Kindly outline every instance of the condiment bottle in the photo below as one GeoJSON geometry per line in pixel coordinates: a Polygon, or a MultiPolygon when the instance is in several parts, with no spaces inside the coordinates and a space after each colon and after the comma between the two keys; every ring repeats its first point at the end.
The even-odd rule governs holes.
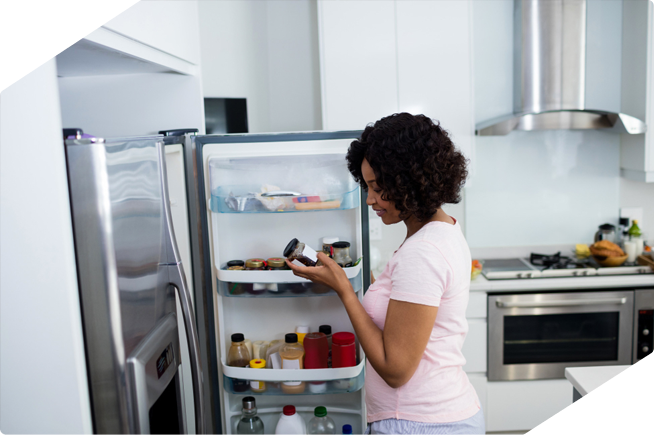
{"type": "MultiPolygon", "coordinates": [[[[303,364],[304,350],[302,345],[298,341],[297,334],[293,333],[285,334],[285,345],[278,351],[282,361],[282,368],[285,369],[296,370],[303,369],[303,364]]],[[[286,382],[282,382],[281,388],[284,393],[291,394],[296,394],[303,393],[305,389],[305,383],[298,381],[290,381],[286,382]]]]}
{"type": "Polygon", "coordinates": [[[307,333],[308,335],[309,331],[309,327],[307,326],[297,326],[295,330],[296,333],[298,338],[298,343],[303,344],[304,339],[307,333]]]}
{"type": "Polygon", "coordinates": [[[258,340],[252,343],[252,359],[266,359],[266,352],[270,344],[268,341],[258,340]]]}
{"type": "Polygon", "coordinates": [[[283,412],[278,422],[275,430],[275,434],[307,434],[307,429],[304,420],[297,414],[294,405],[288,405],[283,407],[283,412]]]}
{"type": "Polygon", "coordinates": [[[332,330],[330,325],[320,325],[319,328],[319,332],[323,333],[326,335],[328,344],[328,368],[332,368],[332,330]]]}
{"type": "MultiPolygon", "coordinates": [[[[244,342],[244,335],[241,333],[236,333],[231,335],[231,345],[228,351],[227,360],[226,362],[228,366],[239,367],[248,367],[250,360],[250,354],[244,342]]],[[[249,385],[247,381],[239,379],[233,379],[233,384],[235,392],[243,392],[249,390],[249,385]]]]}
{"type": "Polygon", "coordinates": [[[237,425],[236,434],[264,434],[265,432],[264,425],[261,419],[257,415],[257,410],[254,397],[249,396],[242,399],[242,416],[237,425]]]}
{"type": "Polygon", "coordinates": [[[280,340],[272,340],[266,352],[266,357],[267,367],[277,369],[282,369],[281,361],[279,357],[279,352],[282,347],[285,343],[280,340]]]}
{"type": "Polygon", "coordinates": [[[332,368],[345,367],[351,367],[356,365],[356,360],[355,337],[353,333],[347,332],[339,332],[332,335],[332,368]]]}
{"type": "Polygon", "coordinates": [[[352,266],[352,259],[349,251],[350,247],[350,243],[345,241],[334,242],[332,246],[334,254],[333,255],[333,259],[342,267],[348,267],[352,266]]]}
{"type": "Polygon", "coordinates": [[[249,358],[249,360],[253,359],[253,355],[252,344],[250,339],[244,339],[243,344],[244,342],[244,344],[248,350],[249,358]]]}
{"type": "Polygon", "coordinates": [[[307,246],[303,243],[298,241],[298,239],[294,238],[288,244],[284,250],[283,255],[295,264],[302,266],[316,266],[317,261],[318,261],[316,253],[311,247],[307,246]]]}
{"type": "Polygon", "coordinates": [[[303,343],[305,354],[304,365],[305,369],[315,369],[328,368],[328,341],[326,335],[321,332],[314,332],[306,335],[303,343]]]}
{"type": "MultiPolygon", "coordinates": [[[[263,381],[256,381],[250,380],[250,386],[251,390],[256,393],[263,393],[266,389],[266,383],[263,381]]],[[[266,361],[262,359],[254,359],[250,361],[250,367],[254,369],[262,369],[266,367],[266,361]]]]}
{"type": "Polygon", "coordinates": [[[332,247],[333,243],[338,242],[340,238],[336,237],[324,237],[322,240],[322,248],[323,252],[331,258],[333,257],[333,251],[332,247]]]}

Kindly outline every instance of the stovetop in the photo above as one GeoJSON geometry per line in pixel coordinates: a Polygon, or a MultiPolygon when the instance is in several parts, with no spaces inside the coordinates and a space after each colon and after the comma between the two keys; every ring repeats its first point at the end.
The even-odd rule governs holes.
{"type": "Polygon", "coordinates": [[[559,252],[552,255],[545,255],[532,253],[529,258],[491,259],[483,260],[483,268],[482,273],[488,280],[499,279],[520,279],[566,277],[603,276],[654,273],[650,267],[633,264],[629,264],[616,267],[603,267],[596,263],[592,257],[581,259],[564,256],[559,252]]]}

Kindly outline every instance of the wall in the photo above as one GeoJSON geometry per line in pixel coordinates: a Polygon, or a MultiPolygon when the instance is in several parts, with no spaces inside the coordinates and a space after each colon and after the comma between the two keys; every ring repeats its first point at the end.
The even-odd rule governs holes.
{"type": "MultiPolygon", "coordinates": [[[[618,224],[619,208],[625,205],[644,207],[644,232],[648,241],[653,239],[653,187],[644,183],[633,184],[620,178],[620,136],[599,131],[543,131],[539,132],[513,132],[506,136],[476,137],[472,175],[465,190],[467,238],[472,247],[591,243],[598,225],[607,222],[618,224]]],[[[473,47],[475,92],[475,121],[479,122],[512,112],[512,0],[473,1],[473,47]]],[[[622,4],[620,0],[590,0],[587,4],[587,42],[586,101],[589,108],[612,111],[620,111],[622,4]]]]}
{"type": "Polygon", "coordinates": [[[315,0],[304,0],[268,1],[247,0],[243,1],[225,1],[199,2],[203,89],[204,97],[225,98],[247,98],[249,132],[305,131],[321,129],[320,88],[318,64],[318,39],[315,0]]]}

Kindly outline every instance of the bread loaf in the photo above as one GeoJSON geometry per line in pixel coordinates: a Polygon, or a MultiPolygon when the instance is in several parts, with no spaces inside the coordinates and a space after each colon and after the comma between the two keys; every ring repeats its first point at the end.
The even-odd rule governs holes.
{"type": "Polygon", "coordinates": [[[597,242],[590,246],[590,250],[591,254],[595,256],[612,257],[620,257],[625,255],[624,251],[620,247],[614,243],[607,240],[603,240],[598,242],[597,242]]]}

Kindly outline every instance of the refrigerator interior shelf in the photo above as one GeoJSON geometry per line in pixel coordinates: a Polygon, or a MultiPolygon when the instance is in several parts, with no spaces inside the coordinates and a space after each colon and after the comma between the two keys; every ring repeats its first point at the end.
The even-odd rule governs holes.
{"type": "Polygon", "coordinates": [[[295,196],[280,196],[264,197],[260,196],[261,186],[220,186],[212,190],[210,202],[210,209],[216,213],[280,213],[334,210],[349,210],[359,206],[358,186],[347,192],[339,192],[308,194],[302,194],[295,196]]]}
{"type": "MultiPolygon", "coordinates": [[[[352,427],[352,433],[357,434],[363,433],[361,414],[363,410],[340,407],[326,406],[327,413],[334,421],[339,434],[344,424],[350,424],[352,427]]],[[[268,407],[260,408],[258,405],[257,414],[263,421],[266,433],[274,433],[278,421],[282,412],[282,406],[278,407],[268,407]]],[[[297,406],[300,404],[293,399],[293,395],[287,395],[290,399],[283,404],[291,404],[295,406],[297,412],[303,419],[307,423],[314,415],[315,406],[297,406]]],[[[240,410],[236,412],[230,412],[228,417],[231,424],[229,428],[231,434],[236,434],[236,427],[243,413],[240,410]]],[[[308,398],[303,396],[305,401],[308,398]]]]}
{"type": "Polygon", "coordinates": [[[236,367],[228,366],[222,361],[222,369],[224,376],[231,378],[242,380],[253,380],[279,382],[280,381],[328,381],[354,378],[363,373],[365,364],[365,358],[361,358],[360,362],[356,366],[350,367],[319,369],[288,370],[282,369],[255,369],[243,367],[236,367]]]}
{"type": "MultiPolygon", "coordinates": [[[[233,270],[217,269],[217,276],[220,281],[239,283],[310,283],[307,279],[295,276],[291,270],[233,270]]],[[[356,265],[351,267],[347,267],[343,269],[348,277],[351,281],[360,275],[362,266],[361,262],[356,265]]]]}
{"type": "MultiPolygon", "coordinates": [[[[300,297],[324,296],[337,295],[334,290],[322,284],[316,284],[308,281],[293,283],[248,283],[223,281],[217,280],[218,291],[221,296],[228,297],[263,298],[277,298],[300,297]]],[[[362,281],[358,276],[350,279],[353,290],[358,293],[362,288],[362,281]]]]}
{"type": "Polygon", "coordinates": [[[233,378],[224,375],[223,380],[224,389],[228,392],[233,394],[264,395],[305,395],[328,394],[337,394],[350,393],[358,391],[364,386],[364,369],[356,376],[351,378],[339,379],[335,379],[327,381],[313,381],[305,382],[305,388],[303,393],[288,394],[283,391],[279,382],[265,381],[266,389],[262,392],[258,392],[251,390],[250,381],[233,378]]]}

